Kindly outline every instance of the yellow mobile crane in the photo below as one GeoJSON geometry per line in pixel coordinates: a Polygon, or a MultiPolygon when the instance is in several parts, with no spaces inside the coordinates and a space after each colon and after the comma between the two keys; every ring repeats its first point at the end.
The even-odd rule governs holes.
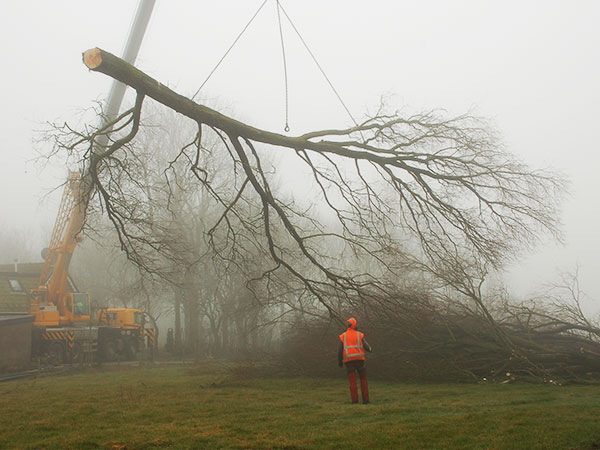
{"type": "Polygon", "coordinates": [[[82,180],[80,172],[71,171],[65,185],[62,199],[49,247],[45,255],[45,261],[37,287],[32,290],[29,313],[34,316],[32,343],[32,353],[34,357],[42,357],[55,364],[76,361],[82,357],[84,350],[95,354],[102,360],[122,360],[134,358],[136,353],[143,348],[145,334],[153,334],[144,328],[144,311],[139,309],[123,308],[105,308],[98,312],[97,320],[92,320],[89,294],[71,291],[69,280],[69,265],[74,251],[80,239],[79,235],[85,218],[85,205],[81,190],[82,180]]]}
{"type": "MultiPolygon", "coordinates": [[[[89,294],[69,291],[69,266],[71,258],[79,240],[91,191],[84,187],[85,173],[70,172],[65,187],[57,219],[38,285],[31,293],[30,312],[34,317],[32,344],[32,355],[37,356],[45,355],[55,362],[78,359],[84,350],[97,351],[100,357],[106,360],[131,359],[143,344],[145,335],[151,343],[154,336],[153,329],[144,329],[144,311],[138,309],[120,308],[100,309],[96,321],[92,321],[89,294]]],[[[123,53],[123,59],[133,64],[137,55],[156,0],[140,0],[123,53]]],[[[125,92],[125,85],[114,81],[107,99],[105,113],[105,124],[116,118],[125,92]]],[[[108,143],[104,134],[95,144],[101,148],[108,143]]]]}

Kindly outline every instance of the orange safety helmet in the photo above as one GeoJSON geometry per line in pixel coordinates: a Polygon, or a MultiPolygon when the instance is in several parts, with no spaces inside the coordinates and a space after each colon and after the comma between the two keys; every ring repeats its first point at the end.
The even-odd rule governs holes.
{"type": "Polygon", "coordinates": [[[356,329],[357,323],[356,319],[352,317],[347,320],[347,324],[348,328],[356,329]]]}

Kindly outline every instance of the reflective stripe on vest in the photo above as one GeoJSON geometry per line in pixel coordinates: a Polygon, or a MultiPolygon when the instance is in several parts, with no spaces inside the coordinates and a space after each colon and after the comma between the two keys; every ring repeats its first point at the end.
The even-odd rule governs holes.
{"type": "Polygon", "coordinates": [[[361,339],[360,332],[355,329],[357,345],[348,345],[347,339],[347,335],[349,331],[348,329],[343,335],[343,347],[344,345],[343,354],[343,361],[346,362],[353,360],[365,360],[365,355],[364,350],[361,339]]]}

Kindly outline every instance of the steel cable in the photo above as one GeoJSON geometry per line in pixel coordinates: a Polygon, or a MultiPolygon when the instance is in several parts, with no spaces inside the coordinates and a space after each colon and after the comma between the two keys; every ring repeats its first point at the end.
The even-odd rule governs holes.
{"type": "Polygon", "coordinates": [[[267,2],[269,0],[264,0],[263,2],[255,13],[250,20],[242,30],[228,49],[201,85],[191,99],[193,101],[200,91],[208,81],[216,70],[227,56],[250,25],[254,20],[260,11],[267,2]]]}

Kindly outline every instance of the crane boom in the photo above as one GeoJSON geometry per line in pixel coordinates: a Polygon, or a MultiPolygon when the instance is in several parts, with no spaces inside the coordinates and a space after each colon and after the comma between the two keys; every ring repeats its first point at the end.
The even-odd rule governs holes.
{"type": "Polygon", "coordinates": [[[49,293],[65,292],[69,264],[72,255],[79,240],[79,234],[85,218],[85,208],[81,201],[81,176],[79,171],[70,171],[64,188],[61,202],[42,271],[40,277],[39,286],[48,286],[49,293]]]}
{"type": "Polygon", "coordinates": [[[34,325],[43,326],[49,326],[70,325],[75,322],[89,321],[90,317],[89,296],[85,294],[67,292],[67,285],[69,270],[69,265],[74,251],[80,239],[79,235],[85,218],[85,212],[86,206],[83,202],[81,192],[81,176],[79,171],[71,171],[65,184],[62,198],[50,243],[37,287],[32,290],[32,299],[30,303],[30,314],[35,316],[34,325]]]}
{"type": "MultiPolygon", "coordinates": [[[[135,62],[147,27],[155,4],[156,0],[140,0],[136,13],[133,20],[129,35],[123,50],[122,59],[132,64],[135,62]]],[[[106,102],[105,113],[105,121],[109,122],[115,119],[118,115],[122,100],[126,89],[126,85],[114,79],[106,102]]]]}

